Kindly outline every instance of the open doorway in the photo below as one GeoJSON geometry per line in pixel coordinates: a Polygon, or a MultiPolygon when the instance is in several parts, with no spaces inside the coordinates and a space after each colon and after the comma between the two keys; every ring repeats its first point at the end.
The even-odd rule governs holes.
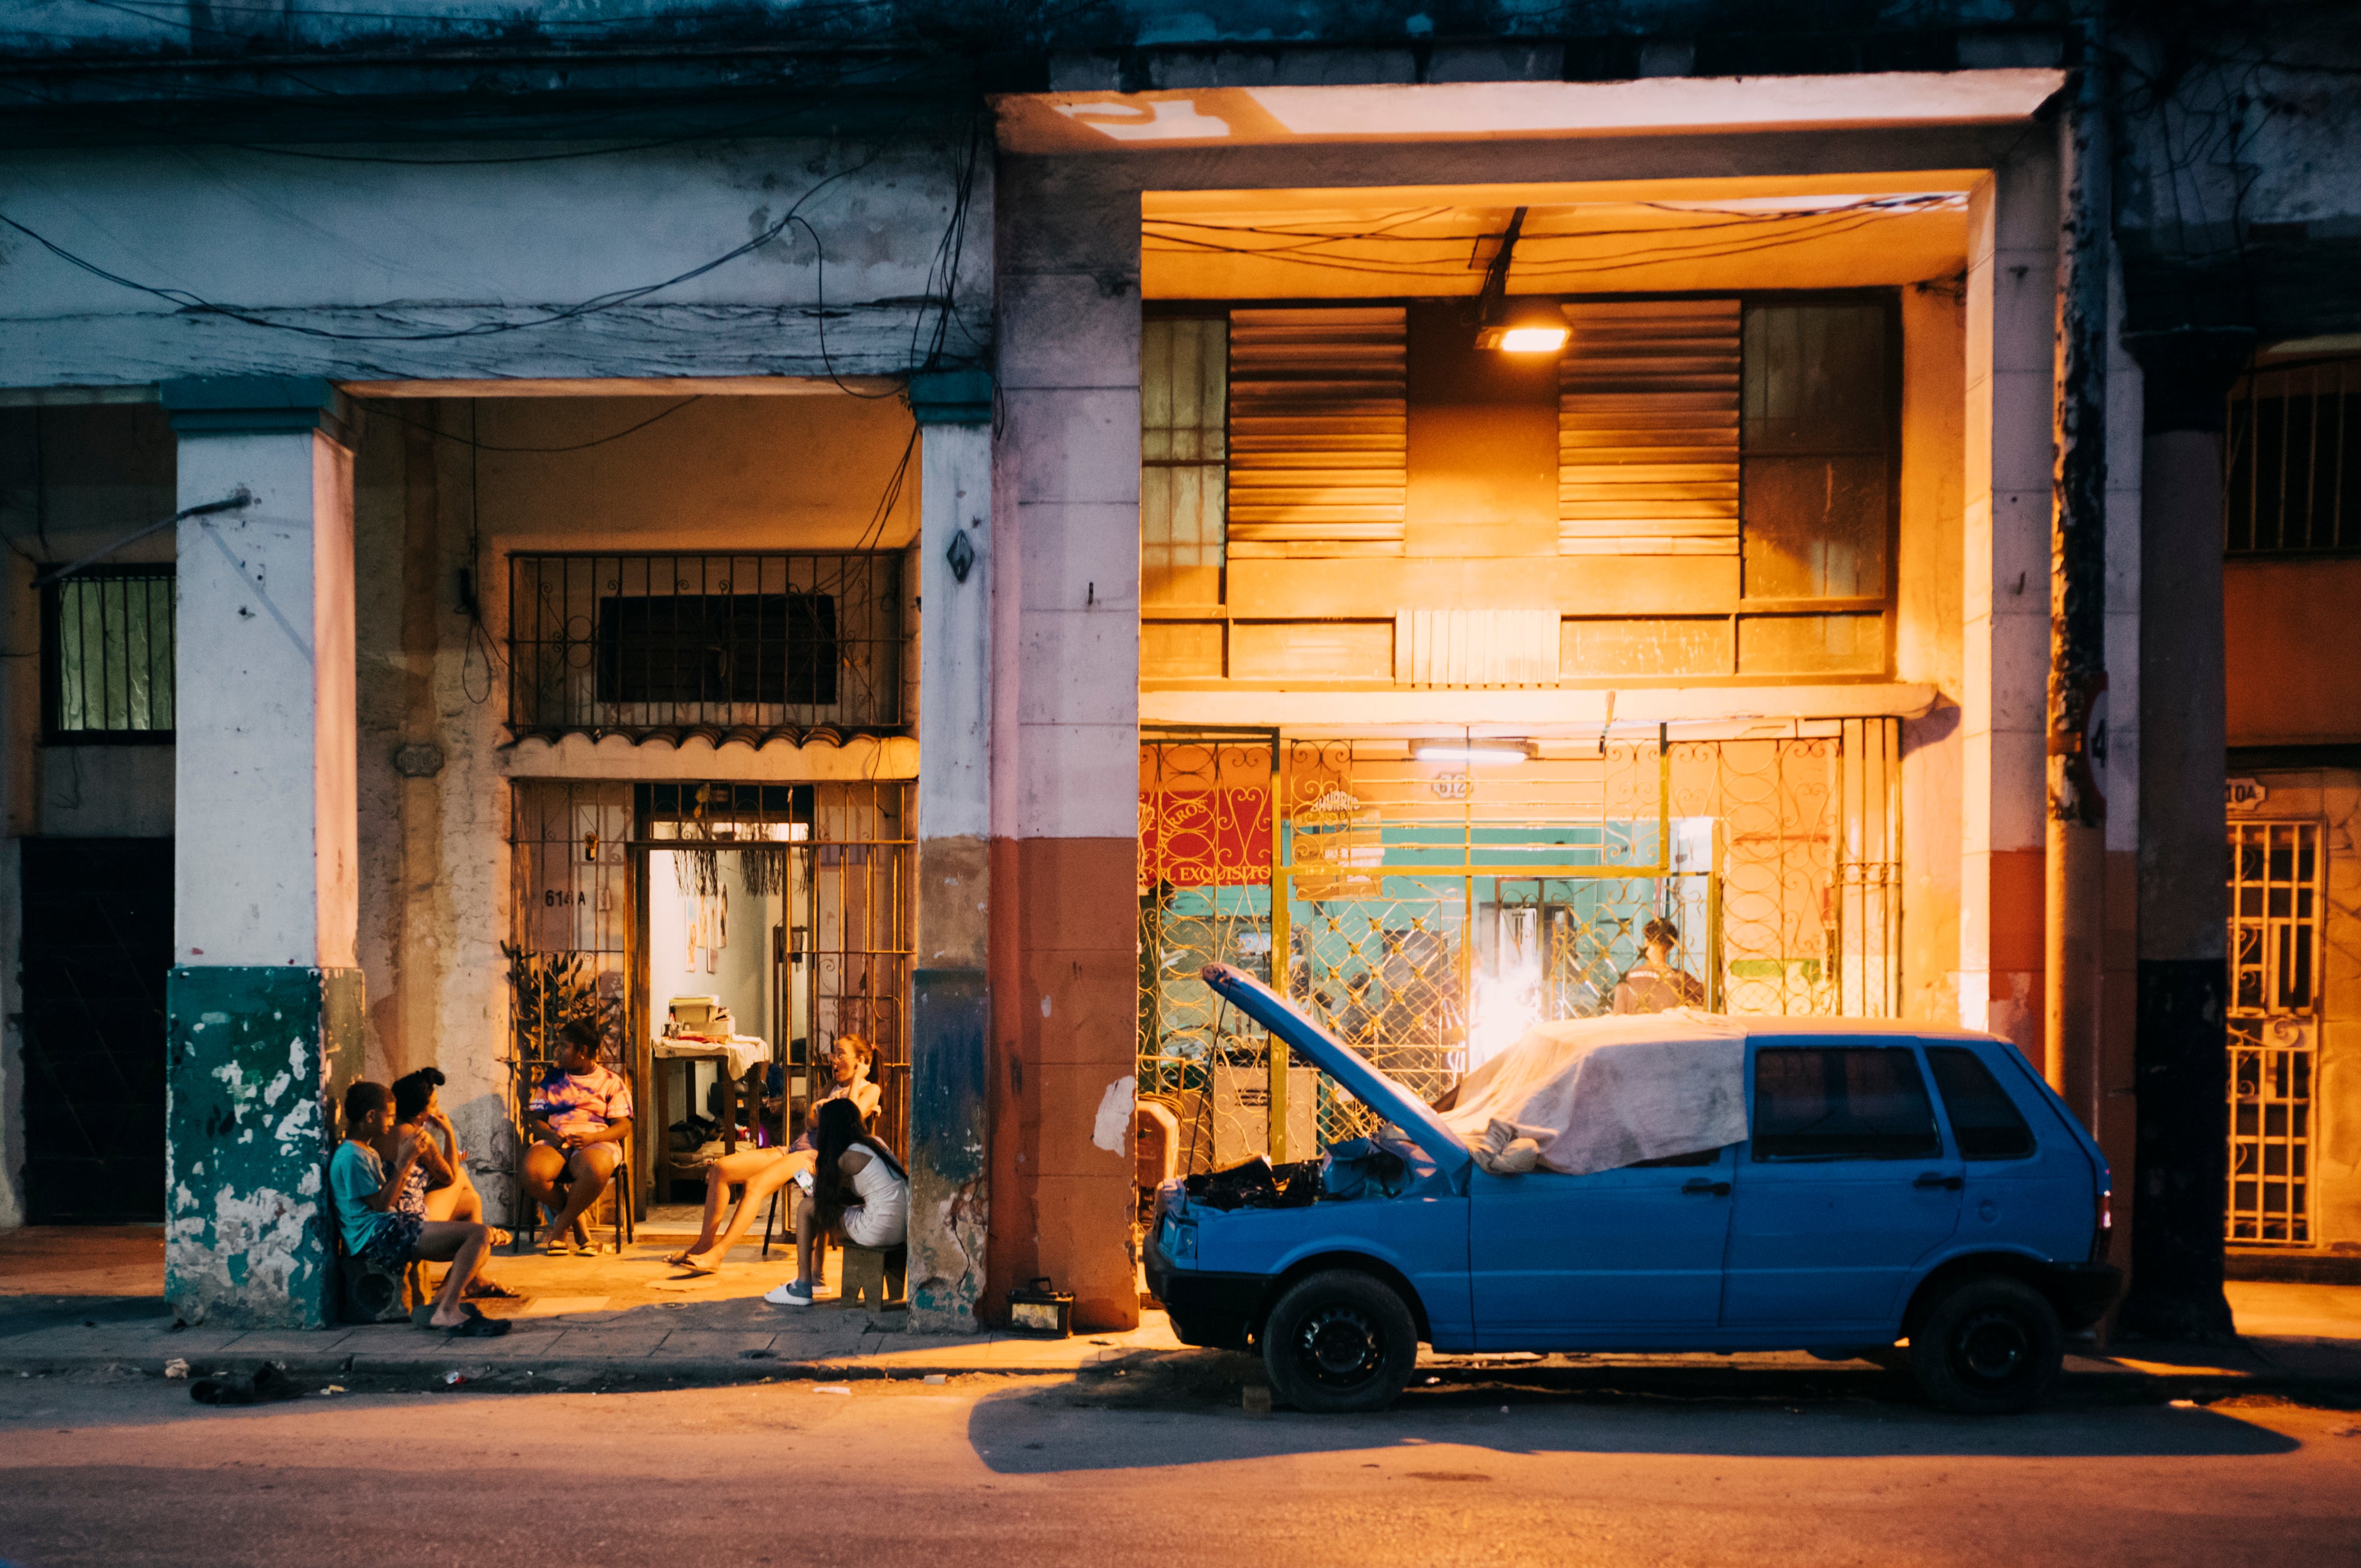
{"type": "Polygon", "coordinates": [[[656,1208],[699,1200],[698,1178],[677,1170],[678,1164],[736,1148],[741,1141],[770,1146],[791,1135],[788,1100],[798,1095],[811,1058],[808,823],[747,825],[758,837],[647,850],[645,1036],[650,1042],[653,1129],[661,1135],[652,1198],[656,1208]]]}

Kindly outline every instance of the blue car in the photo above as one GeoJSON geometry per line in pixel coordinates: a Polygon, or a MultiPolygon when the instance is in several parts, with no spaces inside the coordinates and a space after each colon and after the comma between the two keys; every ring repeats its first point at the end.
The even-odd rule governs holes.
{"type": "Polygon", "coordinates": [[[1147,1242],[1148,1281],[1185,1343],[1260,1351],[1276,1393],[1306,1412],[1382,1409],[1405,1387],[1421,1342],[1446,1353],[1795,1350],[1879,1354],[1906,1339],[1912,1372],[1937,1403],[1975,1414],[2021,1410],[2036,1404],[2059,1373],[2066,1333],[2094,1324],[2115,1298],[2121,1273],[2109,1264],[2110,1173],[2100,1149],[2011,1045],[1990,1036],[1851,1020],[1729,1018],[1715,1026],[1743,1036],[1747,1138],[1722,1147],[1576,1176],[1542,1168],[1499,1175],[1433,1110],[1249,975],[1215,964],[1202,978],[1391,1127],[1379,1136],[1302,1165],[1201,1175],[1163,1184],[1147,1242]]]}

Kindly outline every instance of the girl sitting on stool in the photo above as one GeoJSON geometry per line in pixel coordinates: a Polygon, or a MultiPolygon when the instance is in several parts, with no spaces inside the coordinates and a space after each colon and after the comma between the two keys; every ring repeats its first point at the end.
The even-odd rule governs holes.
{"type": "Polygon", "coordinates": [[[816,1245],[831,1234],[845,1244],[880,1250],[905,1245],[910,1186],[908,1176],[886,1145],[863,1132],[859,1108],[850,1100],[830,1100],[820,1104],[809,1201],[798,1206],[796,1220],[797,1276],[765,1295],[764,1300],[782,1306],[810,1306],[819,1278],[816,1245]]]}

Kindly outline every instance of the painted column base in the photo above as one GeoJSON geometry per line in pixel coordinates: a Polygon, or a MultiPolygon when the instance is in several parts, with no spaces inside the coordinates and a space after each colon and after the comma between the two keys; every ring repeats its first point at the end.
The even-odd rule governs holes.
{"type": "Polygon", "coordinates": [[[2217,959],[2139,960],[2136,1056],[2137,1096],[2136,1190],[2132,1206],[2131,1285],[2118,1321],[2127,1332],[2165,1339],[2227,1339],[2235,1331],[2223,1289],[2227,1164],[2226,961],[2217,959]]]}
{"type": "Polygon", "coordinates": [[[965,1332],[981,1328],[976,1310],[984,1288],[987,1226],[987,1060],[988,991],[983,970],[922,967],[914,972],[911,1036],[909,1288],[911,1328],[918,1332],[965,1332]]]}
{"type": "Polygon", "coordinates": [[[237,1326],[319,1329],[335,1321],[335,1219],[326,1188],[326,1161],[336,1135],[331,1099],[360,1074],[364,981],[360,970],[255,966],[176,967],[168,977],[167,1298],[181,1322],[237,1326]]]}

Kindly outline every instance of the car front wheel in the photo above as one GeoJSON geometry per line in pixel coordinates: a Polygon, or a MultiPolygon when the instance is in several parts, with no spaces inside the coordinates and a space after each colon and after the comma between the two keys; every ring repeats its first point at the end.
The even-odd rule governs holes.
{"type": "Polygon", "coordinates": [[[1924,1390],[1938,1404],[1965,1414],[2016,1413],[2032,1408],[2051,1387],[2062,1365],[2063,1332],[2054,1308],[2037,1291],[2018,1279],[1991,1275],[1961,1283],[1938,1300],[1910,1337],[1912,1371],[1924,1390]]]}
{"type": "Polygon", "coordinates": [[[1262,1333],[1261,1349],[1270,1381],[1279,1397],[1297,1409],[1312,1413],[1351,1413],[1382,1409],[1402,1391],[1414,1366],[1418,1340],[1415,1320],[1400,1296],[1386,1283],[1356,1269],[1331,1269],[1309,1276],[1289,1288],[1271,1310],[1262,1333]]]}

